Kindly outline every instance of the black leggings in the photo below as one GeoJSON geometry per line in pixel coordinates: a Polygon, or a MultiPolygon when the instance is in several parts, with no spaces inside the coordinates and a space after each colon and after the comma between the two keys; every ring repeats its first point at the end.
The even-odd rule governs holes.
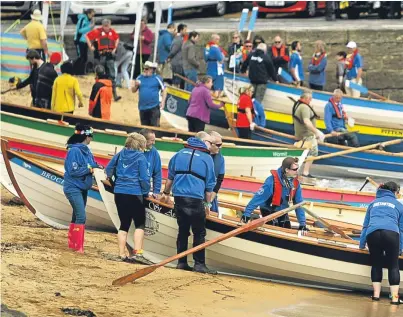
{"type": "Polygon", "coordinates": [[[143,204],[143,196],[126,194],[115,193],[115,203],[117,207],[118,213],[119,218],[121,223],[119,230],[123,231],[128,232],[131,225],[133,219],[136,229],[145,229],[145,221],[146,217],[145,212],[145,208],[143,204]]]}
{"type": "Polygon", "coordinates": [[[382,273],[383,261],[385,260],[388,271],[388,278],[390,286],[399,285],[400,283],[399,260],[399,234],[393,231],[387,230],[376,230],[367,236],[367,242],[370,254],[370,258],[372,267],[371,272],[371,278],[372,282],[381,282],[383,277],[382,273]]]}
{"type": "MultiPolygon", "coordinates": [[[[266,222],[266,224],[281,227],[291,229],[291,225],[288,214],[285,214],[271,221],[266,222]]],[[[261,205],[260,209],[262,217],[265,217],[276,212],[273,208],[273,210],[265,207],[263,207],[261,205]]]]}
{"type": "Polygon", "coordinates": [[[251,139],[252,133],[250,132],[252,132],[249,127],[241,127],[243,128],[237,127],[238,135],[239,138],[251,139]]]}
{"type": "Polygon", "coordinates": [[[205,127],[205,122],[197,118],[187,116],[188,126],[189,133],[190,132],[197,132],[204,131],[205,127]]]}

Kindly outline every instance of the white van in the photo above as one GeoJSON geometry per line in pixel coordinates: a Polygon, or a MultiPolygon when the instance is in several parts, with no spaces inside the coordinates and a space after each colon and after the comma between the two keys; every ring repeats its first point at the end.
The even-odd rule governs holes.
{"type": "MultiPolygon", "coordinates": [[[[77,15],[83,13],[83,9],[93,8],[97,15],[109,15],[128,16],[134,23],[137,5],[137,1],[120,0],[112,1],[97,1],[72,1],[70,8],[70,15],[73,22],[77,24],[77,15]]],[[[209,9],[213,14],[221,16],[232,10],[235,6],[240,10],[241,6],[241,2],[215,1],[161,1],[161,6],[164,11],[168,10],[170,4],[173,3],[173,10],[205,9],[209,9]]],[[[142,16],[151,19],[154,17],[154,1],[145,1],[142,16]]]]}

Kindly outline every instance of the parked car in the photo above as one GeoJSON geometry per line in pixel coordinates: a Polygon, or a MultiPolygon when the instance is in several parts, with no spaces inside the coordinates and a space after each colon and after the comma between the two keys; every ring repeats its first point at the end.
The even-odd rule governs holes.
{"type": "MultiPolygon", "coordinates": [[[[23,18],[29,19],[30,17],[30,13],[31,13],[36,9],[40,9],[42,12],[42,1],[0,1],[1,11],[4,12],[19,12],[23,14],[25,14],[23,18]]],[[[55,11],[53,12],[59,14],[60,12],[60,1],[52,1],[52,9],[55,11]]]]}
{"type": "Polygon", "coordinates": [[[259,6],[258,16],[262,18],[266,17],[267,13],[295,13],[298,15],[306,17],[312,17],[316,15],[320,11],[325,11],[325,1],[253,1],[253,6],[259,6]]]}
{"type": "MultiPolygon", "coordinates": [[[[95,9],[96,15],[108,15],[127,16],[134,22],[136,18],[137,1],[119,0],[115,1],[71,1],[70,15],[73,22],[77,24],[77,15],[82,13],[84,9],[91,8],[95,9]]],[[[216,15],[221,16],[235,9],[241,10],[241,2],[213,1],[173,1],[173,10],[206,9],[216,15]]],[[[154,1],[145,1],[143,8],[142,17],[152,20],[154,17],[154,1]]],[[[164,16],[165,16],[171,1],[161,1],[164,16]]]]}
{"type": "Polygon", "coordinates": [[[361,13],[378,13],[379,18],[383,19],[387,18],[391,8],[392,2],[394,6],[395,5],[400,6],[400,11],[398,15],[397,13],[397,18],[401,18],[402,2],[397,3],[397,1],[341,1],[339,9],[340,13],[346,13],[349,19],[358,19],[361,13]]]}

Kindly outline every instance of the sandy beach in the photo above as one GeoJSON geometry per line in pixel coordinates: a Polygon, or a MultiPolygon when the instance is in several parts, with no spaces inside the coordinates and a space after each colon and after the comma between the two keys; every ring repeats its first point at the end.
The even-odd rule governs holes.
{"type": "MultiPolygon", "coordinates": [[[[84,255],[71,252],[67,246],[67,231],[50,228],[40,221],[23,206],[15,206],[9,201],[14,197],[3,188],[1,192],[2,198],[1,250],[2,256],[1,271],[2,303],[12,310],[18,311],[28,316],[68,316],[62,310],[67,308],[87,311],[87,316],[100,316],[111,317],[118,316],[171,317],[199,316],[203,317],[218,316],[288,316],[292,317],[319,316],[370,317],[403,316],[401,308],[389,305],[387,297],[376,303],[370,302],[368,294],[358,294],[320,290],[303,287],[222,275],[212,276],[166,268],[161,268],[144,278],[123,287],[111,286],[112,281],[116,278],[135,271],[141,265],[129,264],[115,261],[117,246],[115,235],[110,233],[86,232],[85,251],[84,255]]],[[[2,313],[2,316],[25,316],[21,315],[2,313]]]]}

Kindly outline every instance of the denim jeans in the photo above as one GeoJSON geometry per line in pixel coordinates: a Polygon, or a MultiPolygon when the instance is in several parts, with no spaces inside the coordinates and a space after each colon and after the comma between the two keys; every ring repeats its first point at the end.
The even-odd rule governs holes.
{"type": "MultiPolygon", "coordinates": [[[[197,82],[197,77],[198,73],[196,69],[192,69],[190,70],[184,70],[185,77],[186,77],[194,82],[197,82]]],[[[191,92],[193,90],[194,86],[186,82],[185,85],[185,90],[191,92]]]]}
{"type": "Polygon", "coordinates": [[[132,61],[132,52],[126,52],[129,54],[125,54],[120,60],[116,61],[115,62],[116,82],[116,84],[121,86],[122,84],[122,76],[125,82],[125,87],[130,90],[130,78],[128,70],[128,68],[132,61]],[[121,71],[119,73],[118,70],[119,65],[121,67],[121,71]]]}
{"type": "Polygon", "coordinates": [[[86,207],[88,191],[80,191],[82,192],[65,193],[67,192],[64,193],[66,197],[69,201],[73,209],[72,221],[70,222],[77,224],[85,224],[86,220],[86,214],[85,207],[86,207]]]}

